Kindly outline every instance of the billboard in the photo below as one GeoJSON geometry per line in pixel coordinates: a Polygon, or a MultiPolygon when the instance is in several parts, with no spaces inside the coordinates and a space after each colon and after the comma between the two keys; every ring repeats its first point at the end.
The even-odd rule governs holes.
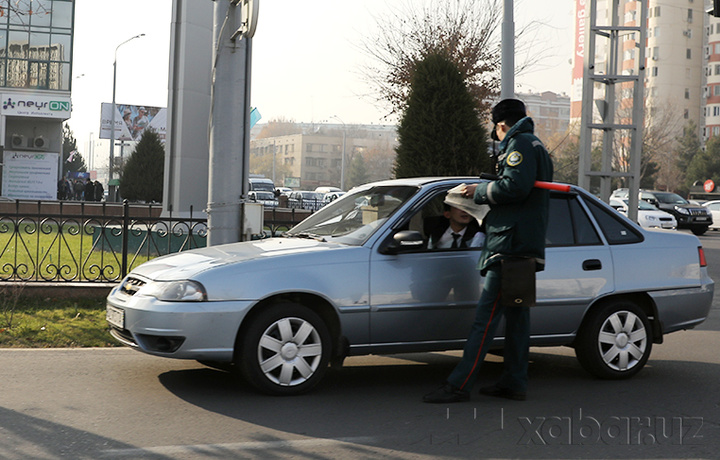
{"type": "Polygon", "coordinates": [[[14,199],[53,200],[57,199],[57,185],[60,154],[44,152],[22,152],[4,151],[3,156],[2,187],[2,196],[14,199]]]}
{"type": "MultiPolygon", "coordinates": [[[[115,123],[115,132],[114,137],[116,140],[129,141],[139,141],[144,130],[151,126],[158,134],[160,139],[164,141],[166,136],[167,109],[159,107],[116,104],[115,123]]],[[[101,122],[99,138],[104,139],[111,139],[111,134],[110,127],[112,123],[112,103],[101,103],[101,122]]]]}

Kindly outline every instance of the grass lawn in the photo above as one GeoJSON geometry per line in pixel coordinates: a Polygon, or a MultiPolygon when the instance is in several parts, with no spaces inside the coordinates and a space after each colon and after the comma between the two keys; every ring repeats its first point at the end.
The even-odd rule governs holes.
{"type": "Polygon", "coordinates": [[[18,348],[94,347],[121,346],[109,335],[105,317],[105,306],[104,299],[67,299],[23,297],[20,289],[0,288],[0,348],[18,348]]]}

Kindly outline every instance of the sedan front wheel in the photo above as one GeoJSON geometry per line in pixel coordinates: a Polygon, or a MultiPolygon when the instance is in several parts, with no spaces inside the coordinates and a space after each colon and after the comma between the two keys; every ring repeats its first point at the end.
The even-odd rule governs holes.
{"type": "Polygon", "coordinates": [[[598,377],[608,379],[622,379],[631,377],[641,370],[648,360],[652,347],[650,323],[644,311],[635,304],[627,301],[617,301],[608,304],[590,314],[579,333],[575,349],[577,358],[582,366],[589,372],[598,377]]]}
{"type": "Polygon", "coordinates": [[[327,326],[318,315],[306,307],[296,304],[287,303],[273,306],[252,319],[241,340],[239,367],[246,380],[257,389],[266,393],[278,395],[293,395],[308,391],[320,381],[328,366],[331,348],[331,341],[327,326]]]}

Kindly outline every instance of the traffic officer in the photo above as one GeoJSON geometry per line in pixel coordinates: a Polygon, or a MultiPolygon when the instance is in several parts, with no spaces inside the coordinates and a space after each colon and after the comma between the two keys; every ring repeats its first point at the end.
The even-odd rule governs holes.
{"type": "Polygon", "coordinates": [[[526,400],[530,325],[528,299],[514,299],[519,305],[507,306],[501,295],[501,289],[528,286],[532,289],[530,304],[534,302],[535,271],[544,269],[545,238],[548,219],[549,191],[533,187],[534,181],[552,181],[553,166],[545,145],[533,134],[534,121],[526,116],[525,103],[516,99],[503,99],[492,110],[493,131],[491,137],[499,141],[498,180],[466,186],[462,196],[472,197],[476,204],[489,204],[490,210],[484,220],[487,235],[478,266],[485,279],[476,314],[461,360],[441,387],[423,397],[423,401],[430,403],[448,403],[470,400],[470,390],[477,378],[479,368],[492,342],[502,315],[506,318],[504,349],[504,371],[497,384],[479,389],[482,394],[518,400],[526,400]],[[521,276],[509,275],[510,271],[503,270],[504,265],[511,268],[513,260],[530,269],[520,270],[521,276]]]}

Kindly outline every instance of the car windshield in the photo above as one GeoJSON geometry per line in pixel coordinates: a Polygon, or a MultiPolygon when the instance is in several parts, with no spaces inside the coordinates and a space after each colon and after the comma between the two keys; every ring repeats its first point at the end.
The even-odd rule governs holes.
{"type": "MultiPolygon", "coordinates": [[[[657,208],[651,204],[641,200],[639,200],[638,205],[638,209],[641,210],[646,210],[650,211],[653,210],[657,210],[657,208]]],[[[623,200],[624,204],[625,202],[626,208],[629,204],[629,200],[623,200]]]]}
{"type": "Polygon", "coordinates": [[[683,198],[681,196],[674,193],[654,193],[654,194],[658,202],[666,204],[687,204],[688,202],[683,198]]]}
{"type": "Polygon", "coordinates": [[[268,191],[272,192],[274,189],[274,185],[270,182],[251,181],[251,189],[256,191],[260,190],[261,191],[268,191]]]}
{"type": "Polygon", "coordinates": [[[255,198],[258,200],[274,200],[274,194],[271,192],[255,192],[255,198]]]}
{"type": "Polygon", "coordinates": [[[406,186],[377,186],[349,192],[295,226],[291,231],[285,233],[286,237],[307,237],[353,245],[362,245],[380,225],[384,222],[412,196],[418,191],[418,187],[406,186]]]}

